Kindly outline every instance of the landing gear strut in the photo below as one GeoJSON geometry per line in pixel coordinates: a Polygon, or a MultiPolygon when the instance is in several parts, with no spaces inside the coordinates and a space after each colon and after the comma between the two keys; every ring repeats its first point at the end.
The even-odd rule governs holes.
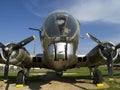
{"type": "Polygon", "coordinates": [[[62,71],[60,72],[56,72],[56,76],[58,77],[62,77],[63,73],[62,71]]]}
{"type": "Polygon", "coordinates": [[[93,68],[89,68],[90,72],[90,79],[93,79],[93,68]]]}

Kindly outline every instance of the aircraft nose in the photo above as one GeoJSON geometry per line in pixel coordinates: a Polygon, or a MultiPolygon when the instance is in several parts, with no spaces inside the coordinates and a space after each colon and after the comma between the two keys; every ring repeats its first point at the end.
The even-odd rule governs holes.
{"type": "Polygon", "coordinates": [[[66,44],[65,42],[58,42],[60,43],[51,44],[49,45],[48,50],[50,57],[52,57],[53,60],[67,60],[71,58],[69,57],[73,55],[73,44],[69,43],[66,44]]]}
{"type": "Polygon", "coordinates": [[[78,32],[76,31],[80,29],[80,28],[78,20],[68,13],[66,12],[55,12],[51,14],[50,14],[46,20],[44,25],[46,32],[46,34],[50,37],[58,37],[65,36],[70,37],[74,36],[75,32],[78,32]]]}

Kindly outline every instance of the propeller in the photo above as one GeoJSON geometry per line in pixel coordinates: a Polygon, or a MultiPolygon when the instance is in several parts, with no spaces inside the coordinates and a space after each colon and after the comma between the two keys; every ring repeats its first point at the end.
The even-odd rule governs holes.
{"type": "Polygon", "coordinates": [[[23,40],[23,41],[20,42],[15,45],[12,49],[15,50],[13,49],[18,49],[24,46],[33,40],[37,38],[34,36],[32,36],[28,38],[23,40]]]}
{"type": "Polygon", "coordinates": [[[4,43],[3,45],[0,41],[0,48],[5,48],[4,43]]]}
{"type": "Polygon", "coordinates": [[[33,40],[37,38],[34,36],[30,36],[32,37],[28,37],[28,38],[21,41],[16,44],[13,45],[13,44],[6,45],[6,46],[0,42],[0,48],[3,48],[1,49],[5,52],[6,58],[6,62],[5,64],[4,77],[6,83],[8,79],[9,65],[10,57],[12,53],[12,51],[17,50],[21,48],[33,40]]]}
{"type": "Polygon", "coordinates": [[[113,76],[113,54],[119,47],[120,49],[120,43],[116,45],[116,46],[108,42],[106,43],[101,42],[101,41],[90,34],[88,33],[86,33],[87,36],[95,42],[97,43],[104,48],[103,51],[104,49],[104,53],[107,59],[107,63],[108,73],[109,78],[112,78],[113,76]]]}

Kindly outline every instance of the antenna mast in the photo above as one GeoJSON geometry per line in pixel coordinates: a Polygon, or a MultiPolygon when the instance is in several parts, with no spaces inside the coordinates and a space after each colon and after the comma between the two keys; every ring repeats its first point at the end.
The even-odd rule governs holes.
{"type": "Polygon", "coordinates": [[[34,39],[34,43],[33,54],[36,54],[36,39],[34,39]]]}

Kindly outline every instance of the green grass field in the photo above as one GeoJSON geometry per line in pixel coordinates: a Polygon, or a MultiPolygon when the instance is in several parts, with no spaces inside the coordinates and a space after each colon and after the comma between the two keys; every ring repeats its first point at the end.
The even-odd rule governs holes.
{"type": "MultiPolygon", "coordinates": [[[[109,81],[108,79],[108,75],[107,68],[102,66],[103,67],[99,67],[99,68],[102,72],[104,80],[104,82],[108,84],[110,87],[107,89],[101,89],[102,90],[120,90],[120,70],[114,70],[114,81],[109,81]]],[[[89,69],[87,68],[79,68],[81,69],[77,68],[75,69],[68,70],[69,73],[69,71],[72,72],[77,72],[76,76],[80,76],[78,77],[83,78],[89,79],[90,78],[89,75],[89,69]]],[[[100,89],[99,89],[99,90],[100,90],[100,89]]]]}
{"type": "MultiPolygon", "coordinates": [[[[110,87],[107,89],[101,89],[104,90],[120,90],[120,70],[114,70],[114,81],[109,81],[108,78],[107,71],[106,67],[103,66],[98,68],[102,71],[103,75],[105,84],[106,82],[110,87]]],[[[63,75],[62,78],[67,78],[72,80],[73,79],[78,79],[76,78],[83,79],[90,79],[89,74],[89,69],[87,68],[76,68],[74,69],[70,69],[65,72],[74,73],[76,74],[70,75],[72,74],[68,75],[70,74],[66,75],[63,75]]],[[[35,70],[34,72],[32,71],[31,70],[30,77],[29,76],[30,80],[34,79],[38,80],[36,79],[40,76],[38,74],[37,76],[37,73],[41,73],[54,72],[51,70],[41,69],[43,70],[39,69],[41,70],[35,70]],[[36,73],[36,75],[34,75],[35,73],[36,73]]],[[[17,73],[15,72],[17,71],[10,71],[9,74],[9,79],[10,81],[15,82],[17,73]]],[[[3,80],[3,72],[0,72],[0,80],[3,80]]]]}

